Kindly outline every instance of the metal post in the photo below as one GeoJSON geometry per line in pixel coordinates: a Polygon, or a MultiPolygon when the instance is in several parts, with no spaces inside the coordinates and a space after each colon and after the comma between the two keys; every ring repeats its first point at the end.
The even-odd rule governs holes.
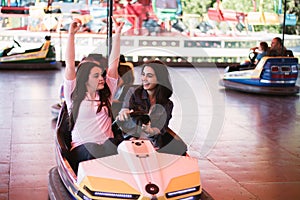
{"type": "Polygon", "coordinates": [[[284,41],[285,31],[286,25],[285,27],[286,15],[286,4],[287,6],[286,0],[284,0],[284,10],[283,25],[282,40],[282,50],[281,54],[283,57],[284,49],[284,41]]]}
{"type": "Polygon", "coordinates": [[[59,39],[60,53],[60,62],[62,62],[62,41],[61,32],[61,28],[59,28],[59,39]]]}
{"type": "Polygon", "coordinates": [[[112,24],[113,8],[113,0],[109,0],[108,3],[108,8],[107,12],[108,10],[107,21],[107,40],[108,42],[107,47],[108,45],[107,52],[107,58],[109,58],[111,52],[112,44],[112,24]]]}

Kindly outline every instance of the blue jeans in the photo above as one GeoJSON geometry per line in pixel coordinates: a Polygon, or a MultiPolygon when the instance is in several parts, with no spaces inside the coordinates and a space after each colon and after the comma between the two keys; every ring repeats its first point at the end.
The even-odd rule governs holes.
{"type": "Polygon", "coordinates": [[[105,142],[101,145],[96,143],[86,143],[76,147],[70,152],[70,164],[76,175],[78,170],[78,166],[80,162],[89,160],[108,156],[115,155],[117,154],[117,146],[116,146],[113,138],[110,138],[105,142]]]}

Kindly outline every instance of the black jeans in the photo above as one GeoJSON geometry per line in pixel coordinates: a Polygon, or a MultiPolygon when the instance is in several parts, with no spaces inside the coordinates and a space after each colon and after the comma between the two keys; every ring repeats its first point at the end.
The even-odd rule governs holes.
{"type": "Polygon", "coordinates": [[[86,143],[76,147],[70,151],[70,164],[76,175],[78,170],[78,166],[80,162],[89,160],[108,156],[115,155],[117,154],[117,147],[113,138],[110,138],[102,144],[101,145],[96,143],[86,143]]]}

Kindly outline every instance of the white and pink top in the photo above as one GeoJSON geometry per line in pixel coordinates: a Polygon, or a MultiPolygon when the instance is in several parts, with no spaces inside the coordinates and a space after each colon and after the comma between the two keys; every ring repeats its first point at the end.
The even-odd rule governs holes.
{"type": "MultiPolygon", "coordinates": [[[[95,143],[102,144],[109,138],[113,138],[113,133],[111,128],[112,120],[109,116],[107,107],[103,107],[99,113],[96,113],[99,105],[99,101],[91,101],[88,95],[81,103],[79,110],[78,116],[76,122],[72,131],[72,149],[82,144],[90,142],[95,143]]],[[[64,79],[64,94],[69,113],[70,113],[72,105],[71,95],[76,85],[76,79],[72,80],[68,80],[64,79]]],[[[117,79],[112,78],[107,76],[106,78],[106,82],[111,92],[111,97],[110,101],[112,102],[112,98],[116,92],[117,86],[117,79]]],[[[98,93],[95,99],[99,99],[98,93]]]]}

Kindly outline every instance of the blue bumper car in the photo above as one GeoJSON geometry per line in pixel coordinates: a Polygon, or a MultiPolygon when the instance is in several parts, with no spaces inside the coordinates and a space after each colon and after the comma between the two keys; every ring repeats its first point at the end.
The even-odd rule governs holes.
{"type": "Polygon", "coordinates": [[[299,93],[299,88],[296,84],[297,82],[299,65],[298,62],[298,58],[292,57],[263,57],[260,61],[255,67],[251,68],[244,68],[237,71],[229,70],[231,72],[225,72],[219,84],[223,86],[227,89],[231,89],[250,93],[254,93],[272,95],[294,95],[299,93]]]}

